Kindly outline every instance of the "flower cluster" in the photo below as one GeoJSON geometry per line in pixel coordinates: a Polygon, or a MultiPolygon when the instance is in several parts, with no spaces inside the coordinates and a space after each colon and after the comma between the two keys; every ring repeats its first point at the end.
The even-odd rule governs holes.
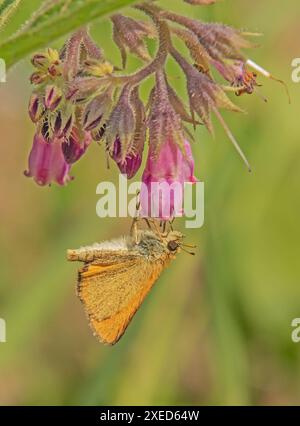
{"type": "MultiPolygon", "coordinates": [[[[29,102],[29,115],[36,127],[33,145],[29,158],[29,166],[25,174],[32,177],[39,185],[47,185],[53,182],[63,185],[70,181],[70,167],[81,158],[93,141],[104,142],[108,155],[116,164],[122,173],[131,178],[135,176],[142,164],[144,149],[147,141],[148,151],[145,169],[142,176],[144,187],[149,189],[152,183],[177,183],[182,187],[185,182],[194,183],[194,162],[190,145],[191,133],[186,126],[204,124],[209,131],[214,132],[210,114],[214,113],[249,169],[248,161],[220,114],[220,110],[241,111],[229,98],[225,92],[232,92],[239,96],[245,93],[252,94],[257,85],[257,73],[273,79],[270,74],[245,56],[241,50],[255,46],[245,37],[258,35],[246,33],[221,24],[205,23],[162,9],[154,2],[146,2],[136,5],[135,9],[147,15],[150,21],[135,19],[118,14],[112,16],[113,38],[121,53],[122,68],[113,65],[106,60],[103,52],[91,38],[86,28],[81,29],[72,35],[59,52],[49,48],[33,56],[32,63],[35,69],[30,79],[34,89],[29,102]],[[165,67],[168,56],[173,57],[185,74],[189,101],[189,111],[168,80],[165,67]],[[131,75],[125,73],[128,52],[137,56],[144,62],[143,67],[131,75]],[[139,94],[140,84],[151,75],[155,75],[155,83],[145,104],[139,94]],[[177,37],[186,45],[190,58],[184,57],[174,46],[172,37],[177,37]],[[158,39],[157,54],[152,58],[147,47],[148,38],[158,39]],[[219,74],[223,82],[215,80],[213,69],[219,74]],[[251,66],[255,72],[250,71],[251,66]]],[[[169,214],[161,213],[166,199],[162,197],[158,200],[157,215],[162,218],[169,218],[176,209],[176,200],[172,199],[169,214]]],[[[183,0],[193,5],[207,5],[217,0],[183,0]]],[[[149,192],[141,194],[142,208],[149,200],[149,192]]]]}

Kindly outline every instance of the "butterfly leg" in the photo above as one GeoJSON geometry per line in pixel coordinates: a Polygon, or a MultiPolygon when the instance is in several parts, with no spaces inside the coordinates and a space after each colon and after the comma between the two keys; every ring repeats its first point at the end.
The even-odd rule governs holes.
{"type": "Polygon", "coordinates": [[[135,215],[133,219],[133,220],[130,231],[130,235],[132,235],[136,243],[137,245],[138,243],[138,223],[141,219],[140,215],[139,217],[140,205],[140,201],[138,198],[140,191],[138,191],[137,194],[137,198],[135,215]]]}
{"type": "Polygon", "coordinates": [[[152,217],[151,222],[153,226],[153,228],[156,234],[162,239],[163,233],[161,229],[160,228],[160,222],[156,221],[158,220],[153,218],[152,217]]]}
{"type": "Polygon", "coordinates": [[[163,234],[165,230],[165,221],[161,220],[160,220],[159,224],[159,228],[162,229],[163,234]]]}
{"type": "Polygon", "coordinates": [[[135,243],[138,244],[138,223],[140,219],[140,218],[136,216],[136,217],[133,218],[132,224],[130,230],[130,234],[134,239],[135,243]]]}
{"type": "Polygon", "coordinates": [[[171,231],[175,230],[173,229],[173,225],[175,218],[174,216],[169,222],[169,224],[171,231]]]}
{"type": "Polygon", "coordinates": [[[152,230],[152,229],[149,219],[147,217],[143,217],[143,219],[146,223],[149,229],[152,230]]]}

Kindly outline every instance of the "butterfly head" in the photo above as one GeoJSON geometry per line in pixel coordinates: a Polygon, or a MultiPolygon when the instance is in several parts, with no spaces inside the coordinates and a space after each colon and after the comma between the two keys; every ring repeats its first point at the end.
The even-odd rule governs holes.
{"type": "Polygon", "coordinates": [[[183,243],[184,235],[180,232],[171,230],[168,234],[167,234],[163,236],[163,241],[168,251],[172,256],[172,254],[176,255],[181,249],[188,253],[192,255],[196,254],[195,253],[187,250],[186,248],[194,248],[196,247],[191,245],[185,244],[183,243]]]}
{"type": "Polygon", "coordinates": [[[170,231],[169,233],[162,237],[163,239],[163,241],[166,246],[167,250],[171,253],[175,254],[179,251],[180,251],[181,244],[184,237],[185,236],[181,233],[177,231],[170,231]]]}

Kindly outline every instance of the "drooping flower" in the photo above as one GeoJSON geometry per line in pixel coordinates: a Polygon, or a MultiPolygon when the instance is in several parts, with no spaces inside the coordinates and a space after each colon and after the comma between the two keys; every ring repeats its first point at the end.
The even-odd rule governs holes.
{"type": "Polygon", "coordinates": [[[173,100],[167,83],[165,74],[161,71],[156,72],[156,84],[150,96],[150,111],[148,119],[149,135],[149,141],[153,155],[157,156],[166,140],[171,140],[183,151],[185,137],[182,122],[182,114],[177,113],[178,108],[173,107],[173,100]]]}
{"type": "Polygon", "coordinates": [[[131,89],[129,86],[125,86],[123,89],[118,101],[113,110],[108,120],[105,132],[105,136],[107,149],[112,157],[115,150],[115,144],[118,138],[120,142],[120,161],[124,162],[127,155],[131,152],[133,143],[136,123],[134,111],[130,101],[131,89]]]}
{"type": "Polygon", "coordinates": [[[141,216],[157,217],[164,220],[183,215],[183,204],[184,182],[193,183],[197,180],[194,176],[194,163],[190,146],[187,140],[181,120],[181,116],[177,113],[170,102],[170,92],[164,72],[158,71],[156,74],[156,84],[153,92],[151,96],[150,107],[150,111],[148,120],[149,134],[149,149],[146,167],[142,177],[142,185],[140,197],[141,205],[141,216]]]}
{"type": "Polygon", "coordinates": [[[144,105],[140,100],[138,96],[138,89],[133,89],[129,86],[125,86],[114,109],[109,117],[105,131],[106,147],[111,157],[117,164],[121,172],[126,175],[130,179],[136,174],[141,164],[145,138],[146,133],[144,105]]]}
{"type": "Polygon", "coordinates": [[[35,134],[33,144],[29,157],[28,170],[24,172],[27,177],[32,177],[39,185],[43,186],[48,185],[54,182],[60,185],[64,185],[72,179],[69,174],[70,166],[66,161],[63,154],[61,146],[61,141],[57,139],[53,139],[52,141],[48,141],[40,134],[35,134]]]}
{"type": "Polygon", "coordinates": [[[184,153],[172,139],[167,139],[162,146],[157,157],[153,154],[150,145],[146,167],[142,177],[142,186],[140,195],[141,209],[141,216],[148,217],[155,217],[164,220],[168,220],[176,216],[181,216],[184,214],[183,205],[184,183],[193,183],[198,182],[194,175],[194,162],[190,145],[186,139],[184,142],[184,153]]]}
{"type": "Polygon", "coordinates": [[[130,103],[133,109],[135,120],[135,130],[133,134],[133,141],[129,149],[126,154],[125,158],[122,157],[121,145],[121,141],[119,137],[116,138],[114,143],[113,150],[111,156],[117,164],[122,174],[127,175],[127,178],[130,179],[135,176],[141,166],[144,147],[146,136],[146,116],[145,109],[143,103],[139,97],[138,88],[135,88],[131,93],[130,99],[130,103]]]}

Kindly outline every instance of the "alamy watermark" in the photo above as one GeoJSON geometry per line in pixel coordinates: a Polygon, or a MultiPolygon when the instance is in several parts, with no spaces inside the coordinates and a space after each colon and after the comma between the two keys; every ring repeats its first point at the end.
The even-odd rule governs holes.
{"type": "Polygon", "coordinates": [[[291,77],[293,82],[296,83],[300,83],[300,58],[294,58],[292,61],[291,65],[293,69],[291,77]]]}
{"type": "Polygon", "coordinates": [[[103,182],[99,183],[96,190],[96,194],[101,196],[97,202],[96,207],[96,212],[99,218],[112,217],[135,217],[137,213],[137,205],[140,204],[139,213],[140,217],[164,218],[185,216],[185,228],[199,228],[203,226],[204,222],[204,182],[199,182],[182,184],[178,182],[174,182],[169,185],[166,181],[160,182],[152,182],[150,187],[141,182],[134,182],[129,184],[126,175],[119,175],[118,189],[113,182],[103,182]],[[130,200],[128,196],[132,196],[130,200]]]}
{"type": "Polygon", "coordinates": [[[0,318],[0,343],[5,343],[6,341],[6,323],[4,319],[0,318]]]}
{"type": "Polygon", "coordinates": [[[300,341],[300,318],[294,318],[291,323],[291,327],[293,327],[293,330],[291,334],[291,338],[294,343],[299,343],[300,341]]]}
{"type": "Polygon", "coordinates": [[[3,58],[0,58],[0,83],[5,83],[6,81],[6,64],[3,58]]]}

